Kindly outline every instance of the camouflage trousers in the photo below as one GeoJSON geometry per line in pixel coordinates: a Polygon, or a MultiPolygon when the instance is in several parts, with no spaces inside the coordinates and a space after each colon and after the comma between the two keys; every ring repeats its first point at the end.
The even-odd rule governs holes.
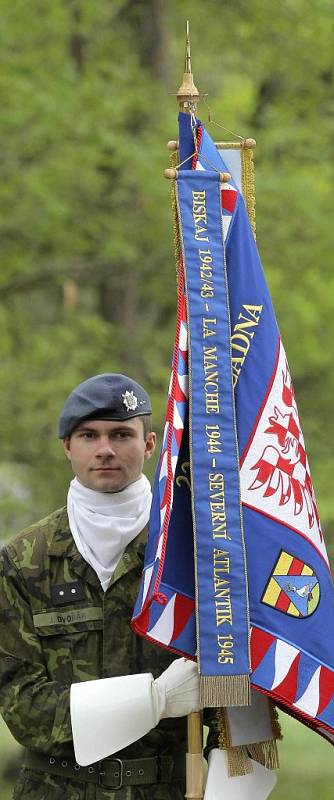
{"type": "Polygon", "coordinates": [[[23,768],[14,789],[13,800],[183,800],[185,792],[185,786],[184,782],[163,783],[137,787],[124,787],[116,791],[95,785],[72,780],[23,768]]]}

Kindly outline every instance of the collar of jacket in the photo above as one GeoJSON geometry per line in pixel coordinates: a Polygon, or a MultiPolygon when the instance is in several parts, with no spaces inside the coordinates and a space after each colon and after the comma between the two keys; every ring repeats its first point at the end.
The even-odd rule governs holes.
{"type": "MultiPolygon", "coordinates": [[[[66,507],[64,507],[57,512],[55,523],[55,529],[50,541],[48,550],[49,556],[52,556],[71,559],[71,568],[79,575],[90,583],[96,586],[101,586],[98,577],[90,565],[83,559],[76,546],[70,530],[68,516],[66,507]]],[[[120,579],[124,574],[135,568],[143,569],[144,557],[144,553],[147,537],[147,525],[138,535],[126,548],[116,568],[110,583],[110,586],[120,579]]]]}

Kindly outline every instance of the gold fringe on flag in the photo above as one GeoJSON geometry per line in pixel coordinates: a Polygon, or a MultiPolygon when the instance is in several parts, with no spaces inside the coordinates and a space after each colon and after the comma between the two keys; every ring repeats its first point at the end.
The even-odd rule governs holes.
{"type": "Polygon", "coordinates": [[[255,239],[256,237],[256,227],[255,204],[254,173],[253,149],[243,147],[241,150],[242,178],[242,192],[244,197],[248,215],[255,239]]]}
{"type": "Polygon", "coordinates": [[[250,705],[250,682],[249,677],[246,673],[245,675],[225,676],[200,676],[200,703],[201,707],[214,707],[219,708],[223,706],[228,707],[233,706],[246,706],[250,705]]]}
{"type": "Polygon", "coordinates": [[[229,777],[234,777],[251,773],[253,770],[251,759],[252,759],[268,769],[276,771],[279,767],[279,761],[276,740],[267,740],[269,741],[226,748],[228,763],[228,773],[229,777]]]}
{"type": "Polygon", "coordinates": [[[274,736],[276,740],[282,740],[283,736],[279,719],[278,709],[272,701],[270,701],[271,720],[273,732],[273,736],[274,736]]]}
{"type": "Polygon", "coordinates": [[[216,715],[218,734],[218,744],[220,749],[226,749],[232,746],[228,721],[227,713],[224,708],[219,708],[216,715]]]}
{"type": "Polygon", "coordinates": [[[229,777],[247,774],[253,770],[250,758],[271,770],[277,770],[279,767],[279,760],[276,739],[282,739],[280,727],[277,718],[277,710],[272,701],[269,701],[273,732],[273,738],[265,741],[233,746],[231,736],[228,714],[227,709],[221,708],[217,710],[217,725],[219,733],[218,740],[219,748],[226,750],[228,761],[228,773],[229,777]]]}
{"type": "Polygon", "coordinates": [[[256,223],[255,194],[254,171],[253,148],[256,144],[255,140],[245,139],[239,142],[217,141],[215,144],[219,151],[230,150],[239,150],[241,162],[241,177],[242,193],[255,239],[256,237],[256,223]],[[249,146],[251,142],[254,146],[249,146]]]}
{"type": "Polygon", "coordinates": [[[253,767],[247,751],[247,746],[237,746],[235,747],[230,747],[226,749],[228,764],[228,777],[235,777],[245,775],[253,772],[253,767]]]}
{"type": "Polygon", "coordinates": [[[232,746],[228,717],[227,711],[223,708],[217,709],[217,719],[219,732],[218,743],[220,749],[226,749],[228,768],[228,777],[234,777],[248,774],[253,771],[252,763],[248,755],[246,746],[232,746]]]}
{"type": "Polygon", "coordinates": [[[249,754],[254,761],[256,761],[268,769],[275,770],[279,768],[279,760],[276,739],[246,745],[249,754]]]}

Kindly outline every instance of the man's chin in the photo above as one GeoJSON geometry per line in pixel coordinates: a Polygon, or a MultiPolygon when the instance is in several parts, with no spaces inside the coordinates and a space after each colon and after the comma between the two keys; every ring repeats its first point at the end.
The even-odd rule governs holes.
{"type": "Polygon", "coordinates": [[[107,492],[117,492],[122,490],[127,485],[125,480],[123,476],[117,471],[111,473],[102,471],[95,471],[90,477],[90,488],[96,491],[107,492]]]}

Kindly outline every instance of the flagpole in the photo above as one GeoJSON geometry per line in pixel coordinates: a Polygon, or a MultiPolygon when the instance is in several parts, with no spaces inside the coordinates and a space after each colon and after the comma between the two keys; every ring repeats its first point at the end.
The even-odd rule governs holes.
{"type": "MultiPolygon", "coordinates": [[[[186,766],[186,792],[185,797],[189,800],[202,800],[204,791],[203,788],[203,733],[202,712],[195,712],[188,715],[187,720],[187,743],[186,766]]],[[[180,111],[187,113],[196,113],[198,103],[200,96],[197,88],[194,83],[191,64],[189,21],[187,19],[186,26],[186,39],[184,72],[182,82],[177,93],[177,97],[180,111]]],[[[171,150],[177,149],[177,144],[173,142],[166,146],[171,150]]],[[[165,176],[176,178],[175,174],[165,176]]]]}
{"type": "Polygon", "coordinates": [[[202,724],[202,716],[201,712],[193,712],[187,716],[187,732],[188,740],[186,758],[186,792],[185,797],[189,800],[202,800],[203,796],[203,758],[202,751],[203,747],[202,724]]]}

